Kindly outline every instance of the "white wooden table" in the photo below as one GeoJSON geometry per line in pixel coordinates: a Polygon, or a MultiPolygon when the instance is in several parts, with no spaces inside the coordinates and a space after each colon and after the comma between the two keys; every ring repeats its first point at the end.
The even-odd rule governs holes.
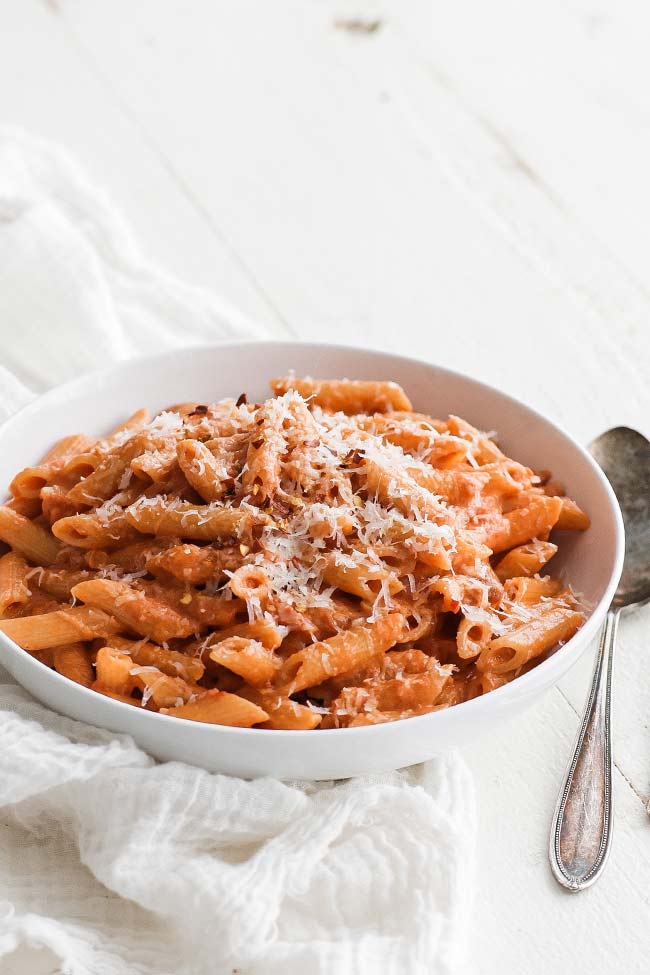
{"type": "MultiPolygon", "coordinates": [[[[0,118],[66,144],[123,210],[150,257],[187,280],[220,292],[277,335],[321,338],[405,351],[485,379],[544,411],[585,442],[608,426],[626,422],[650,435],[650,20],[643,0],[547,0],[543,3],[404,0],[237,0],[5,0],[0,7],[0,118]]],[[[585,694],[591,657],[522,718],[465,751],[478,783],[480,806],[479,871],[474,922],[469,933],[473,975],[520,972],[631,975],[649,970],[650,828],[645,806],[650,788],[650,612],[622,623],[615,686],[616,827],[613,852],[606,875],[596,887],[580,896],[564,894],[551,879],[546,854],[549,818],[585,694]]],[[[37,975],[58,970],[46,954],[22,952],[4,970],[9,975],[37,975]]]]}

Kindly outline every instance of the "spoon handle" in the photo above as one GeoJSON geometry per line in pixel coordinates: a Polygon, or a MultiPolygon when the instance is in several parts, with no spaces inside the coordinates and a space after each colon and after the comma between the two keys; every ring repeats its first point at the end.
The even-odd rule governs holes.
{"type": "Polygon", "coordinates": [[[612,666],[618,622],[619,611],[610,609],[602,629],[590,692],[570,763],[556,807],[552,825],[549,854],[552,871],[557,881],[570,891],[582,890],[595,882],[604,868],[610,849],[612,826],[612,768],[610,724],[612,666]]]}

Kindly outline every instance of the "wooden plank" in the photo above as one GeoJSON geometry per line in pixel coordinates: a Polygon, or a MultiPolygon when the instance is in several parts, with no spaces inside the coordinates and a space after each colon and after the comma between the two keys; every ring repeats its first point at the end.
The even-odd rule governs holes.
{"type": "MultiPolygon", "coordinates": [[[[429,32],[412,20],[403,4],[392,11],[414,52],[436,74],[513,153],[533,180],[538,177],[558,201],[636,281],[637,286],[646,293],[650,203],[645,189],[650,158],[650,142],[645,95],[650,78],[647,54],[649,24],[648,5],[636,0],[605,6],[586,0],[552,0],[532,10],[511,0],[482,5],[463,0],[441,14],[431,15],[429,32]]],[[[615,295],[617,289],[595,273],[590,285],[615,295]]]]}
{"type": "Polygon", "coordinates": [[[211,289],[277,335],[287,335],[286,326],[249,271],[232,250],[212,218],[208,218],[175,177],[112,92],[98,78],[65,29],[61,19],[38,0],[9,0],[3,5],[0,35],[0,113],[4,124],[15,124],[65,146],[84,166],[92,181],[105,189],[131,225],[145,255],[184,281],[211,289]]]}
{"type": "Polygon", "coordinates": [[[471,970],[479,975],[517,972],[528,973],[600,972],[609,975],[640,975],[647,970],[647,893],[644,880],[650,868],[650,854],[645,840],[648,826],[645,810],[619,774],[615,779],[617,814],[614,844],[608,868],[596,886],[583,894],[570,894],[555,884],[546,856],[554,790],[563,772],[564,757],[570,749],[575,727],[568,727],[562,700],[555,694],[548,694],[522,719],[500,727],[493,735],[463,750],[476,775],[479,805],[478,889],[470,938],[471,970]]]}
{"type": "MultiPolygon", "coordinates": [[[[208,27],[198,35],[182,4],[145,1],[130,9],[128,31],[121,29],[123,5],[67,1],[64,18],[96,64],[101,66],[170,164],[226,229],[229,238],[300,335],[347,341],[364,337],[373,344],[409,351],[480,375],[533,402],[558,419],[570,418],[573,430],[584,439],[614,421],[621,405],[643,396],[642,369],[631,374],[624,367],[639,335],[604,327],[614,318],[636,322],[647,302],[600,248],[526,171],[507,145],[423,64],[417,62],[393,19],[367,38],[334,29],[332,5],[281,5],[197,3],[194,16],[208,27]],[[612,394],[591,408],[602,387],[602,361],[610,364],[612,394]],[[206,132],[206,113],[219,118],[219,138],[206,132]],[[566,397],[579,372],[582,395],[566,397]],[[530,369],[531,344],[521,338],[524,329],[531,335],[536,369],[530,369]]],[[[650,363],[650,342],[640,341],[642,363],[650,363]]]]}

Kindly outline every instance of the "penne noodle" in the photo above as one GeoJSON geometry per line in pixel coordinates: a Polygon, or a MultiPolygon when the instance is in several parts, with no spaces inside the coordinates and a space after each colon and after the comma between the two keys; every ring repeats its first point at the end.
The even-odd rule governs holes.
{"type": "Polygon", "coordinates": [[[588,529],[590,525],[590,519],[579,507],[572,499],[564,497],[561,500],[561,507],[560,514],[555,526],[558,530],[579,531],[584,531],[588,529]]]}
{"type": "Polygon", "coordinates": [[[347,565],[344,561],[337,562],[336,555],[326,557],[326,563],[323,572],[323,578],[330,585],[368,602],[372,603],[384,584],[390,596],[394,595],[403,589],[403,585],[395,575],[384,566],[378,565],[347,565]]]}
{"type": "Polygon", "coordinates": [[[543,598],[552,598],[558,596],[562,590],[562,586],[559,580],[548,577],[540,578],[521,577],[509,579],[505,585],[505,593],[509,599],[524,606],[529,606],[537,603],[543,598]]]}
{"type": "Polygon", "coordinates": [[[139,431],[149,422],[150,414],[147,409],[143,408],[136,411],[124,422],[116,426],[107,436],[102,443],[106,449],[110,449],[115,443],[119,444],[122,440],[125,434],[139,431]]]}
{"type": "Polygon", "coordinates": [[[369,495],[378,497],[382,502],[394,504],[399,510],[408,515],[415,505],[424,518],[428,518],[433,522],[445,522],[449,519],[447,513],[436,497],[425,487],[420,486],[407,470],[395,469],[366,457],[365,465],[369,495]]]}
{"type": "Polygon", "coordinates": [[[526,499],[526,505],[505,514],[497,528],[486,533],[482,540],[496,553],[521,545],[535,538],[542,538],[548,535],[559,519],[562,506],[562,499],[543,495],[532,495],[526,499]]]}
{"type": "Polygon", "coordinates": [[[209,657],[213,662],[230,670],[241,677],[254,688],[269,683],[273,678],[276,672],[276,658],[272,651],[264,647],[260,642],[235,636],[218,642],[209,652],[209,657]]]}
{"type": "Polygon", "coordinates": [[[195,721],[239,727],[251,727],[267,720],[268,716],[264,710],[252,702],[233,694],[217,690],[209,690],[199,700],[179,706],[161,710],[161,713],[195,721]]]}
{"type": "Polygon", "coordinates": [[[253,565],[243,565],[230,575],[230,590],[238,597],[243,600],[256,599],[262,608],[267,602],[269,595],[269,583],[265,572],[261,567],[253,565]]]}
{"type": "Polygon", "coordinates": [[[68,607],[39,615],[3,621],[0,621],[0,631],[24,649],[32,652],[76,642],[91,640],[97,637],[108,637],[119,631],[119,624],[111,615],[89,606],[68,607]]]}
{"type": "Polygon", "coordinates": [[[447,422],[447,430],[451,435],[468,441],[470,445],[468,453],[476,464],[483,465],[501,461],[504,455],[493,440],[474,427],[469,423],[458,416],[450,415],[447,422]]]}
{"type": "Polygon", "coordinates": [[[55,443],[53,447],[45,454],[41,461],[41,465],[51,465],[55,463],[61,464],[70,458],[87,451],[91,450],[96,442],[93,438],[80,434],[73,435],[64,437],[55,443]]]}
{"type": "Polygon", "coordinates": [[[145,637],[149,637],[156,642],[165,642],[170,639],[187,637],[195,633],[197,626],[195,622],[179,614],[165,604],[148,596],[142,591],[133,588],[126,583],[104,579],[95,579],[76,585],[72,591],[73,596],[87,605],[111,614],[126,628],[145,637]]]}
{"type": "Polygon", "coordinates": [[[291,693],[320,684],[324,680],[341,673],[353,672],[369,662],[374,657],[385,652],[395,644],[404,626],[404,618],[399,612],[382,617],[375,623],[368,625],[360,625],[321,642],[316,643],[293,655],[286,661],[280,676],[281,686],[291,687],[291,693]]]}
{"type": "Polygon", "coordinates": [[[189,683],[196,683],[202,678],[206,668],[199,658],[190,656],[186,653],[175,651],[150,642],[146,639],[134,640],[118,636],[111,636],[107,642],[111,648],[128,653],[136,665],[152,667],[172,677],[180,677],[189,683]]]}
{"type": "Polygon", "coordinates": [[[167,447],[156,450],[149,450],[136,456],[131,460],[130,469],[140,480],[157,484],[163,482],[172,475],[177,465],[176,447],[174,443],[167,447]]]}
{"type": "Polygon", "coordinates": [[[74,586],[91,578],[91,573],[85,570],[55,569],[40,568],[32,571],[34,573],[33,577],[41,590],[60,601],[66,601],[70,599],[74,586]]]}
{"type": "Polygon", "coordinates": [[[504,582],[508,579],[517,576],[528,576],[535,575],[556,553],[558,549],[557,545],[537,539],[532,540],[509,551],[495,566],[495,571],[499,579],[504,582]]]}
{"type": "Polygon", "coordinates": [[[28,519],[24,516],[6,506],[0,506],[0,540],[4,541],[30,561],[40,565],[49,565],[54,562],[59,552],[60,546],[57,540],[41,525],[28,519]]]}
{"type": "Polygon", "coordinates": [[[466,505],[486,488],[490,481],[490,475],[483,471],[461,471],[451,469],[424,471],[418,468],[409,467],[407,470],[410,476],[422,487],[436,496],[444,497],[447,503],[453,505],[466,505]]]}
{"type": "Polygon", "coordinates": [[[118,548],[104,549],[89,549],[84,556],[85,563],[89,568],[103,571],[122,570],[128,573],[137,573],[149,571],[149,562],[168,550],[174,539],[162,539],[158,540],[150,538],[143,539],[140,535],[134,532],[136,540],[118,548]]]}
{"type": "Polygon", "coordinates": [[[195,630],[211,627],[223,628],[232,625],[238,616],[245,612],[245,605],[240,599],[225,599],[218,596],[208,595],[201,591],[190,589],[182,590],[177,587],[172,588],[159,583],[142,580],[139,585],[142,591],[153,599],[161,602],[181,615],[195,621],[195,630]]]}
{"type": "Polygon", "coordinates": [[[90,653],[82,642],[58,646],[53,651],[53,667],[60,674],[86,687],[91,687],[95,679],[95,674],[90,653]]]}
{"type": "Polygon", "coordinates": [[[191,485],[205,501],[209,503],[219,500],[225,492],[230,481],[227,471],[222,468],[212,452],[202,442],[195,440],[185,440],[178,444],[176,451],[179,465],[191,485]]]}
{"type": "Polygon", "coordinates": [[[492,628],[487,620],[479,621],[466,618],[459,623],[457,633],[457,648],[458,656],[462,659],[475,659],[489,642],[493,635],[492,628]]]}
{"type": "Polygon", "coordinates": [[[118,651],[108,646],[104,646],[97,651],[95,662],[96,676],[96,686],[105,691],[122,696],[129,696],[137,685],[136,680],[132,673],[135,664],[129,655],[118,651]]]}
{"type": "Polygon", "coordinates": [[[141,438],[137,437],[126,442],[101,458],[94,470],[68,491],[68,499],[75,503],[97,505],[113,497],[125,481],[132,460],[142,452],[143,444],[141,438]]]}
{"type": "Polygon", "coordinates": [[[401,387],[393,382],[334,380],[325,380],[282,378],[273,380],[270,385],[277,396],[283,395],[289,390],[295,390],[305,399],[331,412],[341,412],[349,414],[368,413],[388,413],[399,410],[411,411],[412,405],[401,387]]]}
{"type": "Polygon", "coordinates": [[[174,536],[194,540],[210,541],[240,538],[252,524],[259,520],[259,516],[254,516],[240,509],[215,508],[183,502],[170,506],[161,498],[148,499],[145,503],[131,505],[126,511],[126,518],[129,524],[139,532],[164,536],[174,536]]]}
{"type": "Polygon", "coordinates": [[[90,449],[94,442],[91,438],[80,435],[73,435],[62,439],[46,454],[39,465],[26,468],[14,477],[10,485],[9,490],[14,497],[38,499],[41,495],[41,491],[58,480],[66,463],[76,456],[90,449]]]}
{"type": "Polygon", "coordinates": [[[27,518],[32,519],[37,518],[42,512],[42,505],[41,500],[37,498],[17,497],[13,497],[6,502],[6,507],[11,510],[27,518]]]}
{"type": "Polygon", "coordinates": [[[72,456],[64,462],[62,470],[62,476],[66,483],[71,482],[75,483],[92,475],[101,462],[101,454],[93,450],[83,452],[72,456]]]}
{"type": "Polygon", "coordinates": [[[577,630],[584,620],[580,613],[564,607],[551,606],[543,610],[529,622],[523,624],[506,635],[493,640],[482,652],[477,663],[477,670],[498,675],[514,672],[560,642],[568,640],[577,630]]]}
{"type": "Polygon", "coordinates": [[[104,520],[95,513],[80,514],[63,518],[55,522],[52,526],[52,532],[55,537],[65,544],[88,550],[112,548],[123,545],[137,536],[124,512],[120,511],[104,520]]]}
{"type": "Polygon", "coordinates": [[[172,677],[151,666],[136,666],[131,668],[130,675],[135,682],[135,686],[143,692],[143,706],[148,706],[153,709],[181,706],[187,703],[198,694],[204,693],[202,688],[188,682],[179,677],[172,677]]]}
{"type": "Polygon", "coordinates": [[[261,504],[271,499],[279,492],[282,457],[288,446],[283,434],[284,413],[272,399],[261,409],[255,438],[249,441],[245,464],[242,471],[242,487],[255,503],[261,504]]]}
{"type": "Polygon", "coordinates": [[[8,611],[14,611],[27,603],[31,595],[27,580],[29,570],[26,560],[13,550],[0,557],[0,618],[8,611]]]}
{"type": "Polygon", "coordinates": [[[277,650],[282,644],[286,629],[269,620],[264,618],[250,622],[238,624],[222,629],[211,634],[197,645],[197,651],[209,670],[214,670],[215,659],[211,655],[211,650],[225,640],[236,638],[255,642],[270,651],[277,650]]]}
{"type": "Polygon", "coordinates": [[[61,439],[42,460],[16,474],[11,485],[12,497],[0,510],[0,631],[46,666],[113,701],[189,720],[245,728],[297,731],[365,726],[426,714],[478,697],[525,673],[570,638],[584,620],[576,595],[562,579],[540,575],[563,543],[548,540],[552,529],[584,531],[590,520],[547,471],[537,472],[505,455],[492,437],[454,414],[442,420],[413,411],[405,392],[394,381],[290,378],[272,380],[274,395],[257,404],[242,396],[205,404],[191,398],[151,417],[140,409],[100,441],[80,434],[61,439]]]}
{"type": "Polygon", "coordinates": [[[201,547],[191,543],[183,543],[164,547],[159,553],[151,555],[146,562],[147,571],[157,576],[169,577],[189,585],[198,585],[221,578],[225,570],[234,571],[240,565],[242,557],[239,546],[227,546],[223,548],[201,547]]]}
{"type": "Polygon", "coordinates": [[[321,713],[313,707],[303,705],[272,690],[245,688],[238,693],[263,709],[267,715],[267,720],[260,724],[260,728],[282,730],[313,730],[321,724],[323,717],[321,713]]]}

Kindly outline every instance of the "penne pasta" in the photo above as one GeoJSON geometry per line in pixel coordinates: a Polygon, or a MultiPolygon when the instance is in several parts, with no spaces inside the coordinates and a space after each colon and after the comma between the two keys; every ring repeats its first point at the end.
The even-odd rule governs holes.
{"type": "Polygon", "coordinates": [[[52,525],[52,534],[63,543],[83,549],[104,549],[121,546],[137,536],[123,510],[117,510],[104,518],[96,513],[79,514],[62,518],[52,525]]]}
{"type": "Polygon", "coordinates": [[[383,617],[374,624],[357,626],[324,641],[312,645],[288,658],[281,673],[281,678],[286,688],[290,687],[292,693],[314,686],[331,677],[342,673],[353,672],[369,662],[377,655],[384,653],[395,644],[404,626],[404,617],[396,612],[383,617]]]}
{"type": "Polygon", "coordinates": [[[225,571],[234,571],[240,566],[242,556],[239,546],[233,545],[218,549],[207,547],[202,548],[192,543],[183,543],[164,548],[160,552],[151,554],[147,559],[144,566],[148,572],[161,577],[169,577],[189,585],[199,585],[222,578],[225,571]]]}
{"type": "Polygon", "coordinates": [[[130,470],[136,475],[139,480],[156,484],[163,483],[173,475],[177,466],[176,449],[174,443],[163,448],[147,450],[133,458],[130,463],[130,470]]]}
{"type": "Polygon", "coordinates": [[[0,506],[0,540],[5,542],[31,562],[40,565],[49,565],[56,560],[60,547],[57,539],[52,537],[45,527],[5,506],[0,506]]]}
{"type": "Polygon", "coordinates": [[[58,480],[66,463],[73,457],[90,449],[94,441],[90,438],[80,435],[74,435],[60,439],[44,457],[39,465],[26,468],[14,477],[9,487],[10,493],[16,498],[40,498],[42,490],[58,480]]]}
{"type": "Polygon", "coordinates": [[[7,611],[14,611],[27,603],[31,595],[28,585],[28,566],[26,560],[13,550],[0,557],[0,617],[4,616],[7,611]]]}
{"type": "Polygon", "coordinates": [[[71,597],[74,586],[91,578],[91,573],[86,570],[75,570],[62,568],[58,569],[52,568],[39,568],[32,570],[33,577],[38,585],[39,589],[60,601],[67,601],[71,597]]]}
{"type": "Polygon", "coordinates": [[[152,643],[145,639],[135,640],[119,636],[113,636],[108,639],[107,644],[110,648],[125,652],[129,655],[136,665],[156,668],[163,673],[173,677],[180,677],[189,683],[196,683],[202,678],[205,671],[205,666],[199,658],[152,643]]]}
{"type": "Polygon", "coordinates": [[[261,410],[257,422],[256,436],[249,441],[246,458],[246,462],[242,471],[242,488],[256,504],[262,504],[275,496],[278,492],[280,484],[282,457],[288,446],[283,434],[284,412],[275,401],[269,401],[261,410]]]}
{"type": "Polygon", "coordinates": [[[108,637],[119,631],[119,625],[113,617],[90,606],[68,607],[34,616],[0,621],[0,631],[24,649],[32,652],[76,642],[91,640],[97,637],[108,637]]]}
{"type": "Polygon", "coordinates": [[[178,444],[176,451],[179,464],[188,481],[201,497],[208,503],[219,500],[225,492],[230,481],[228,471],[221,466],[213,453],[202,443],[196,440],[185,440],[178,444]]]}
{"type": "Polygon", "coordinates": [[[325,564],[323,570],[323,577],[327,583],[344,592],[354,595],[367,602],[373,603],[383,584],[391,597],[403,589],[403,585],[395,575],[386,566],[381,564],[369,565],[365,562],[355,562],[351,564],[338,554],[325,556],[325,564]]]}
{"type": "Polygon", "coordinates": [[[561,504],[560,514],[555,526],[558,530],[577,531],[584,531],[588,529],[590,525],[590,519],[571,498],[562,497],[561,504]]]}
{"type": "Polygon", "coordinates": [[[291,390],[295,390],[304,398],[330,412],[341,412],[350,414],[369,413],[388,413],[398,410],[410,411],[412,409],[410,401],[400,386],[393,382],[335,380],[326,380],[284,378],[271,381],[271,386],[275,394],[280,396],[291,390]]]}
{"type": "Polygon", "coordinates": [[[228,669],[237,674],[253,687],[258,687],[270,682],[275,675],[277,667],[276,658],[272,651],[257,641],[235,636],[218,642],[209,652],[210,659],[215,663],[228,669]]]}
{"type": "Polygon", "coordinates": [[[499,579],[503,581],[513,577],[535,575],[557,553],[558,546],[550,542],[544,542],[536,539],[514,548],[503,557],[495,566],[495,571],[499,579]]]}
{"type": "Polygon", "coordinates": [[[562,586],[559,580],[548,577],[515,577],[508,580],[505,585],[505,593],[508,599],[525,606],[529,606],[539,602],[543,598],[552,598],[558,596],[562,590],[562,586]]]}
{"type": "Polygon", "coordinates": [[[60,674],[86,687],[91,687],[95,679],[95,674],[90,654],[84,643],[77,642],[58,646],[53,650],[53,667],[60,674]]]}
{"type": "Polygon", "coordinates": [[[553,531],[585,531],[590,520],[546,470],[539,473],[505,455],[494,439],[458,416],[438,419],[413,411],[405,392],[394,382],[284,377],[271,382],[275,395],[260,403],[229,399],[203,404],[191,398],[153,416],[141,409],[101,440],[79,435],[64,438],[40,461],[18,473],[11,483],[12,498],[0,510],[0,632],[59,674],[116,702],[194,721],[248,728],[295,731],[365,726],[431,713],[487,693],[524,673],[562,645],[585,620],[576,596],[562,579],[539,575],[561,546],[553,531]]]}
{"type": "Polygon", "coordinates": [[[99,504],[114,496],[119,489],[123,486],[132,460],[142,451],[142,440],[138,437],[126,441],[116,449],[103,456],[92,472],[68,491],[68,496],[71,501],[83,504],[99,504]]]}
{"type": "Polygon", "coordinates": [[[466,617],[459,623],[456,637],[458,656],[462,659],[473,659],[477,657],[493,636],[493,629],[488,619],[480,620],[474,620],[466,617]]]}
{"type": "Polygon", "coordinates": [[[152,705],[156,709],[182,706],[203,692],[202,688],[189,683],[180,677],[172,677],[152,666],[141,666],[137,665],[131,668],[130,675],[135,682],[135,687],[142,692],[142,706],[152,705]]]}
{"type": "Polygon", "coordinates": [[[527,498],[524,505],[504,514],[495,528],[486,532],[481,539],[495,554],[525,543],[534,538],[545,538],[558,522],[562,507],[562,499],[543,495],[533,495],[527,498]]]}
{"type": "Polygon", "coordinates": [[[141,408],[133,413],[126,421],[117,425],[107,436],[103,442],[105,449],[108,449],[115,444],[120,444],[123,440],[126,434],[134,433],[140,430],[148,423],[150,416],[149,411],[145,408],[141,408]]]}
{"type": "Polygon", "coordinates": [[[268,718],[258,726],[265,729],[286,730],[312,730],[319,726],[323,719],[322,715],[315,706],[309,707],[280,694],[272,689],[268,690],[248,688],[239,691],[240,695],[256,704],[266,712],[268,718]]]}
{"type": "Polygon", "coordinates": [[[253,523],[256,524],[260,517],[239,509],[231,509],[196,505],[189,502],[174,502],[170,504],[161,498],[153,498],[131,505],[126,511],[126,518],[129,524],[139,532],[163,536],[174,536],[194,540],[210,541],[240,538],[253,523]]]}
{"type": "Polygon", "coordinates": [[[74,597],[87,605],[110,613],[128,629],[145,637],[149,637],[156,642],[165,642],[170,639],[188,637],[196,632],[197,626],[194,621],[182,616],[165,604],[148,596],[142,591],[133,588],[127,583],[105,579],[95,579],[75,585],[72,591],[74,597]]]}
{"type": "Polygon", "coordinates": [[[172,708],[162,709],[162,713],[195,721],[239,727],[251,727],[267,720],[268,716],[264,710],[252,702],[233,694],[217,690],[210,690],[196,701],[172,708]]]}
{"type": "Polygon", "coordinates": [[[552,606],[541,610],[537,616],[513,630],[509,633],[492,641],[481,654],[477,663],[478,670],[498,675],[514,672],[561,641],[566,641],[576,632],[583,620],[581,614],[571,609],[552,606]]]}
{"type": "Polygon", "coordinates": [[[32,519],[37,518],[42,512],[42,504],[41,500],[37,498],[17,497],[13,497],[6,502],[6,507],[10,510],[15,512],[27,518],[32,519]]]}
{"type": "Polygon", "coordinates": [[[132,673],[134,663],[131,657],[108,646],[104,646],[97,651],[95,662],[96,676],[95,689],[101,689],[105,692],[118,695],[122,697],[129,696],[136,687],[136,681],[132,673]]]}

